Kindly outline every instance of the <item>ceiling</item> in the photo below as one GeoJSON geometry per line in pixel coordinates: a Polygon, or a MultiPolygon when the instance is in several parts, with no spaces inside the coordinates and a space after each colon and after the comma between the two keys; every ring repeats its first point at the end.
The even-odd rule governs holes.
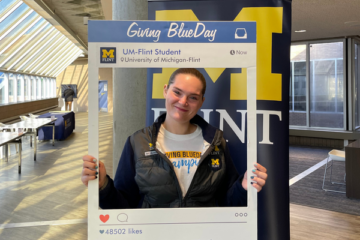
{"type": "Polygon", "coordinates": [[[312,40],[334,38],[341,37],[356,36],[360,36],[360,0],[292,0],[292,41],[312,40]],[[306,33],[296,33],[295,30],[306,30],[306,33]]]}
{"type": "MultiPolygon", "coordinates": [[[[339,38],[351,36],[360,36],[360,0],[292,0],[292,41],[316,40],[320,39],[339,38]],[[306,30],[306,32],[296,34],[295,30],[306,30]]],[[[34,0],[41,1],[47,5],[72,31],[80,37],[83,42],[87,45],[87,27],[83,22],[83,17],[89,17],[89,19],[111,19],[112,5],[112,0],[34,0]]]]}
{"type": "Polygon", "coordinates": [[[78,35],[83,42],[87,45],[87,25],[84,25],[84,17],[87,17],[92,20],[101,20],[105,19],[103,10],[101,0],[42,0],[42,2],[46,4],[70,29],[78,35]]]}

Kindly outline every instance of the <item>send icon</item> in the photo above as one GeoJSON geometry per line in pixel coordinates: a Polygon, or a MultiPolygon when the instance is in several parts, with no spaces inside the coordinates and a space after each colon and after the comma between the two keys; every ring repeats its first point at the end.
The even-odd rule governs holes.
{"type": "Polygon", "coordinates": [[[247,33],[245,28],[237,28],[235,34],[235,39],[247,39],[247,33]]]}

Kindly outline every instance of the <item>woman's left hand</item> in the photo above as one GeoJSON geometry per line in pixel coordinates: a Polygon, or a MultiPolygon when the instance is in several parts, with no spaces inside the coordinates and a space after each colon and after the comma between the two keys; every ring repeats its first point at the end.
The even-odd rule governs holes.
{"type": "MultiPolygon", "coordinates": [[[[268,177],[267,173],[267,169],[258,163],[254,163],[255,169],[252,170],[253,175],[255,175],[256,176],[251,176],[251,183],[253,187],[257,189],[257,193],[261,191],[263,186],[265,185],[267,177],[268,177]]],[[[246,170],[242,183],[242,187],[246,190],[248,190],[247,187],[247,172],[246,170]]]]}

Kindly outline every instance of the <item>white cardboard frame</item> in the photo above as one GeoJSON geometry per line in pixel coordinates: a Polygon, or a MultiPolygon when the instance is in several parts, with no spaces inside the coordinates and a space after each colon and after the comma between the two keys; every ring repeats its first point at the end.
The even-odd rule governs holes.
{"type": "MultiPolygon", "coordinates": [[[[88,239],[94,240],[105,239],[152,239],[156,240],[199,239],[228,239],[248,239],[253,240],[257,239],[257,190],[250,185],[253,166],[257,158],[257,146],[256,99],[256,43],[227,43],[217,50],[215,46],[223,43],[166,43],[162,42],[155,43],[93,42],[89,42],[89,73],[88,92],[89,114],[88,127],[89,131],[88,138],[88,144],[89,154],[99,160],[99,127],[98,98],[94,97],[98,95],[99,68],[149,68],[149,63],[128,64],[120,62],[122,48],[173,48],[176,44],[176,48],[184,48],[184,56],[191,54],[206,59],[199,64],[189,63],[176,64],[172,63],[165,63],[151,65],[151,67],[174,68],[192,67],[199,68],[247,68],[247,143],[248,195],[248,207],[183,208],[172,209],[123,209],[105,210],[99,209],[99,196],[98,179],[89,182],[88,189],[88,239]],[[100,47],[117,47],[117,64],[100,64],[100,47]],[[236,60],[226,61],[227,56],[223,51],[233,49],[234,45],[238,49],[246,49],[248,54],[240,57],[236,60]],[[105,224],[100,219],[100,215],[109,215],[109,219],[105,224]],[[133,234],[132,229],[141,230],[141,233],[133,234]],[[105,234],[108,229],[113,229],[113,234],[105,234]],[[196,48],[190,48],[191,44],[196,44],[196,48]]],[[[226,24],[231,22],[220,22],[226,24]]]]}

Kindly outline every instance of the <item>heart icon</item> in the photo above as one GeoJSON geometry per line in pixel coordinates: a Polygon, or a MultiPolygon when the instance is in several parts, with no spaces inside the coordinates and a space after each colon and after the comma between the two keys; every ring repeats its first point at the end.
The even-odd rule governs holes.
{"type": "Polygon", "coordinates": [[[101,221],[104,223],[106,223],[108,221],[109,217],[108,213],[107,215],[101,215],[99,216],[101,221]]]}
{"type": "Polygon", "coordinates": [[[104,230],[100,230],[100,233],[103,234],[104,232],[104,230]]]}

